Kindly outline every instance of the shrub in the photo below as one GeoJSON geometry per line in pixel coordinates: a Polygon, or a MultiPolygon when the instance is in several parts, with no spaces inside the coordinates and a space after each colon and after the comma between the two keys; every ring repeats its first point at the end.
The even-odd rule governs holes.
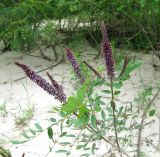
{"type": "MultiPolygon", "coordinates": [[[[63,87],[58,84],[48,72],[47,74],[51,82],[51,83],[48,82],[27,66],[23,64],[16,63],[19,67],[23,69],[26,75],[43,89],[60,101],[62,105],[57,107],[53,107],[54,111],[61,117],[57,120],[54,117],[50,119],[51,125],[47,129],[49,139],[51,139],[54,145],[58,143],[64,147],[64,149],[60,149],[55,152],[60,153],[64,153],[70,156],[73,146],[78,150],[83,149],[84,153],[80,156],[89,156],[95,153],[98,148],[95,141],[103,141],[110,145],[114,152],[114,154],[120,154],[123,156],[130,156],[130,153],[136,153],[138,157],[142,153],[140,148],[141,132],[144,126],[144,119],[148,116],[152,117],[156,112],[151,105],[159,92],[160,92],[160,88],[151,100],[152,92],[151,88],[145,88],[143,92],[139,94],[139,97],[135,100],[140,103],[138,109],[142,110],[139,112],[135,112],[132,105],[117,105],[116,97],[120,95],[122,86],[123,86],[124,82],[130,78],[130,73],[141,65],[140,61],[134,62],[125,58],[120,71],[116,71],[116,68],[111,46],[109,42],[107,31],[104,22],[101,26],[102,38],[102,50],[104,58],[106,70],[106,77],[101,76],[92,66],[85,62],[83,63],[90,72],[85,75],[84,71],[74,56],[74,54],[71,49],[66,49],[66,53],[69,61],[73,67],[74,71],[81,83],[74,95],[67,97],[63,90],[63,87]],[[134,141],[131,133],[136,130],[139,132],[137,151],[134,147],[134,141]],[[58,126],[60,129],[60,134],[56,135],[53,128],[58,126]],[[65,140],[65,138],[71,138],[72,140],[68,142],[68,141],[59,142],[60,139],[65,140]],[[104,98],[104,94],[107,95],[107,99],[104,98]],[[75,128],[77,134],[73,134],[75,128]],[[100,90],[96,87],[101,87],[101,90],[100,90]],[[65,128],[70,128],[70,134],[68,129],[65,128]],[[139,117],[141,121],[139,124],[139,117]]],[[[35,123],[35,129],[29,129],[29,133],[24,135],[25,140],[19,141],[12,140],[12,143],[16,144],[25,142],[38,135],[39,132],[46,130],[42,128],[39,123],[35,123]]],[[[53,149],[51,145],[50,152],[53,149]]]]}

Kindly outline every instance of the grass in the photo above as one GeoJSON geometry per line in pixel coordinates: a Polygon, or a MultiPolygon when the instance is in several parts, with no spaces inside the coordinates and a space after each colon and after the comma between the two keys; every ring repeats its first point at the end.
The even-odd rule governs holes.
{"type": "Polygon", "coordinates": [[[8,113],[6,105],[6,101],[4,101],[4,102],[0,104],[0,116],[4,118],[5,117],[6,117],[8,113]]]}
{"type": "Polygon", "coordinates": [[[0,146],[0,157],[11,157],[11,155],[9,151],[0,146]]]}
{"type": "Polygon", "coordinates": [[[34,115],[35,110],[34,105],[30,106],[32,105],[27,105],[29,106],[25,109],[20,108],[20,109],[19,113],[14,115],[15,123],[15,125],[19,128],[21,128],[27,126],[33,117],[34,115]]]}

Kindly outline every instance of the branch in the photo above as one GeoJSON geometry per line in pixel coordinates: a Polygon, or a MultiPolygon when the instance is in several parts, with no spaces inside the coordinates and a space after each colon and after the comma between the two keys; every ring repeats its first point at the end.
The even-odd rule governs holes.
{"type": "MultiPolygon", "coordinates": [[[[144,125],[144,121],[146,117],[146,110],[144,110],[142,115],[141,124],[140,122],[141,128],[140,126],[138,136],[137,149],[137,157],[140,157],[141,141],[141,136],[143,127],[142,126],[144,125]]],[[[158,90],[149,103],[148,102],[147,108],[149,108],[154,101],[158,95],[160,91],[160,89],[158,89],[158,90]]]]}

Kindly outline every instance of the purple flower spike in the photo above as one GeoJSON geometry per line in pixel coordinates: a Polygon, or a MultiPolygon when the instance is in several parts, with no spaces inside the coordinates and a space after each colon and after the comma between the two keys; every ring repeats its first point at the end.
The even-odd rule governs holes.
{"type": "Polygon", "coordinates": [[[34,82],[38,85],[44,90],[50,94],[50,95],[55,96],[55,98],[59,100],[61,102],[66,102],[66,97],[63,96],[65,95],[63,95],[58,91],[49,83],[34,71],[33,70],[29,68],[29,66],[15,62],[16,65],[23,69],[23,72],[24,70],[26,76],[28,77],[34,82]]]}
{"type": "Polygon", "coordinates": [[[54,88],[57,88],[55,89],[59,90],[63,89],[62,86],[59,85],[48,72],[46,73],[52,84],[54,88]]]}
{"type": "Polygon", "coordinates": [[[103,22],[101,26],[102,38],[102,49],[105,61],[107,72],[108,77],[110,78],[114,78],[115,76],[114,61],[114,59],[112,55],[112,50],[111,45],[108,40],[108,34],[105,26],[103,22]]]}
{"type": "Polygon", "coordinates": [[[84,83],[85,80],[84,77],[81,72],[80,67],[74,56],[72,52],[68,47],[66,50],[66,51],[69,62],[71,63],[73,68],[74,68],[74,70],[80,80],[81,83],[84,83]]]}
{"type": "Polygon", "coordinates": [[[51,82],[53,87],[60,93],[61,93],[62,97],[63,96],[65,102],[66,100],[66,95],[63,90],[63,87],[56,82],[56,80],[54,80],[52,76],[47,72],[48,73],[46,73],[51,82]]]}

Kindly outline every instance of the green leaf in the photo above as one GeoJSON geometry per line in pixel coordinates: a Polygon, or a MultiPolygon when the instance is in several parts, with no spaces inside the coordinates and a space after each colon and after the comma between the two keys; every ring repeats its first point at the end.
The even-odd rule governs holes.
{"type": "Polygon", "coordinates": [[[39,123],[35,123],[35,127],[37,128],[39,132],[43,132],[43,130],[39,123]]]}
{"type": "Polygon", "coordinates": [[[124,107],[122,106],[120,107],[118,112],[120,112],[117,114],[121,114],[123,110],[124,107]]]}
{"type": "Polygon", "coordinates": [[[102,118],[105,122],[106,118],[106,115],[104,111],[102,109],[101,114],[102,118]]]}
{"type": "Polygon", "coordinates": [[[86,106],[82,104],[82,105],[79,106],[79,111],[78,118],[84,118],[85,116],[86,114],[87,116],[87,112],[88,114],[90,110],[87,108],[86,107],[86,106]]]}
{"type": "Polygon", "coordinates": [[[68,151],[66,150],[60,150],[56,151],[56,153],[68,153],[68,151]]]}
{"type": "Polygon", "coordinates": [[[112,114],[113,112],[112,108],[111,107],[107,107],[108,112],[112,114]]]}
{"type": "Polygon", "coordinates": [[[157,110],[153,109],[149,111],[149,116],[154,116],[156,112],[156,111],[157,110]]]}
{"type": "Polygon", "coordinates": [[[102,92],[106,94],[110,94],[112,92],[109,90],[102,90],[102,92]]]}
{"type": "Polygon", "coordinates": [[[150,87],[144,90],[146,91],[143,92],[143,96],[148,97],[146,96],[151,96],[152,94],[152,90],[154,90],[150,87]]]}
{"type": "Polygon", "coordinates": [[[79,145],[75,148],[78,150],[82,148],[83,146],[84,145],[79,145]]]}
{"type": "Polygon", "coordinates": [[[63,136],[67,135],[67,132],[63,132],[60,136],[61,137],[65,137],[63,136]]]}
{"type": "Polygon", "coordinates": [[[26,139],[30,139],[30,138],[26,132],[22,132],[24,133],[22,134],[26,139]]]}
{"type": "Polygon", "coordinates": [[[53,113],[58,112],[59,112],[59,108],[55,107],[52,107],[52,111],[53,113]]]}
{"type": "Polygon", "coordinates": [[[95,147],[96,149],[96,144],[94,142],[92,145],[92,150],[91,150],[93,155],[94,155],[95,147]]]}
{"type": "Polygon", "coordinates": [[[135,127],[135,129],[139,129],[143,128],[143,125],[137,124],[135,127]]]}
{"type": "Polygon", "coordinates": [[[113,85],[113,87],[117,88],[115,89],[120,89],[122,86],[123,85],[122,82],[115,82],[113,85]]]}
{"type": "Polygon", "coordinates": [[[50,118],[50,121],[54,123],[55,121],[56,123],[56,119],[54,118],[50,118]]]}
{"type": "Polygon", "coordinates": [[[126,74],[128,75],[122,75],[120,78],[121,81],[125,81],[129,79],[130,77],[130,75],[126,74]]]}
{"type": "Polygon", "coordinates": [[[101,106],[100,105],[96,105],[95,107],[95,111],[98,112],[102,111],[101,110],[101,106]]]}
{"type": "Polygon", "coordinates": [[[87,95],[88,97],[92,97],[91,96],[93,92],[93,87],[91,87],[93,86],[89,87],[87,95]]]}
{"type": "Polygon", "coordinates": [[[86,117],[83,118],[83,124],[86,125],[89,123],[90,118],[88,114],[84,116],[86,117]]]}
{"type": "Polygon", "coordinates": [[[101,86],[102,85],[104,81],[102,80],[98,80],[100,79],[94,81],[94,86],[101,86]]]}
{"type": "Polygon", "coordinates": [[[120,120],[119,122],[118,120],[118,125],[124,125],[125,121],[124,120],[120,120]]]}
{"type": "Polygon", "coordinates": [[[93,128],[97,128],[96,122],[96,118],[94,114],[91,116],[91,124],[93,128]]]}
{"type": "Polygon", "coordinates": [[[21,141],[15,140],[14,140],[9,141],[13,144],[22,144],[28,141],[28,140],[21,141]]]}
{"type": "Polygon", "coordinates": [[[60,125],[61,134],[63,131],[63,120],[60,125]]]}
{"type": "Polygon", "coordinates": [[[134,70],[138,68],[142,65],[142,62],[139,60],[135,61],[130,61],[125,71],[125,74],[129,74],[128,75],[134,70]]]}
{"type": "Polygon", "coordinates": [[[77,95],[77,99],[79,103],[79,104],[83,103],[85,96],[86,90],[86,86],[84,84],[83,87],[78,90],[77,95]]]}
{"type": "Polygon", "coordinates": [[[49,139],[53,139],[53,130],[50,126],[48,129],[48,135],[49,139]]]}
{"type": "Polygon", "coordinates": [[[61,109],[62,111],[66,112],[67,115],[75,112],[77,109],[79,105],[79,101],[74,97],[72,96],[68,98],[68,100],[67,104],[63,105],[61,109]]]}
{"type": "Polygon", "coordinates": [[[71,134],[67,134],[69,135],[66,135],[66,137],[76,137],[76,135],[71,134]]]}
{"type": "Polygon", "coordinates": [[[104,85],[108,87],[110,87],[112,85],[108,82],[104,82],[104,85]]]}
{"type": "Polygon", "coordinates": [[[118,95],[122,92],[119,91],[116,91],[115,90],[114,95],[118,95]]]}
{"type": "Polygon", "coordinates": [[[92,149],[88,147],[86,148],[82,149],[86,151],[92,149]]]}
{"type": "Polygon", "coordinates": [[[36,133],[33,129],[29,128],[29,131],[34,135],[36,135],[36,133]]]}
{"type": "Polygon", "coordinates": [[[83,154],[79,157],[89,157],[90,154],[89,154],[85,153],[87,154],[83,154]]]}
{"type": "Polygon", "coordinates": [[[84,99],[84,95],[83,91],[79,90],[77,93],[77,98],[80,103],[82,103],[84,99]]]}
{"type": "Polygon", "coordinates": [[[59,112],[59,113],[61,117],[65,117],[67,115],[62,111],[59,112]]]}
{"type": "Polygon", "coordinates": [[[84,119],[78,119],[80,118],[77,119],[73,121],[75,128],[80,128],[85,125],[85,123],[84,119]]]}
{"type": "Polygon", "coordinates": [[[101,134],[99,131],[97,134],[96,132],[96,138],[97,140],[101,140],[102,139],[101,134]]]}
{"type": "Polygon", "coordinates": [[[69,142],[61,142],[60,144],[64,146],[72,144],[69,142]]]}

